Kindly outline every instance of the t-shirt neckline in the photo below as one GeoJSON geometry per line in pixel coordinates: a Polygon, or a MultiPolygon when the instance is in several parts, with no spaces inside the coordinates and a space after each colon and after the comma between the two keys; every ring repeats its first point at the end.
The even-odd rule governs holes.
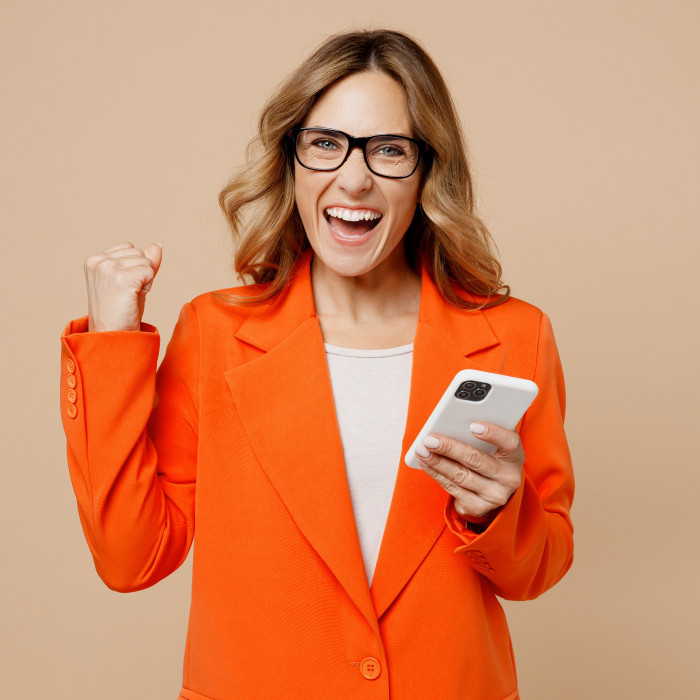
{"type": "Polygon", "coordinates": [[[327,354],[361,358],[378,358],[389,357],[413,353],[413,343],[396,347],[376,349],[369,349],[349,348],[337,346],[328,343],[324,343],[325,350],[327,354]]]}

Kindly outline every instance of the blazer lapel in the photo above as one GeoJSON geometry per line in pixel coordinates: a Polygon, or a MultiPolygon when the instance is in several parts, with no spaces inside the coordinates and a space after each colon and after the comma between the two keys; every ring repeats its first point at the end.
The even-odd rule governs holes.
{"type": "MultiPolygon", "coordinates": [[[[368,586],[353,511],[320,326],[314,308],[310,267],[312,253],[309,249],[300,261],[294,281],[282,295],[272,303],[254,307],[235,337],[264,351],[258,358],[224,373],[232,396],[259,462],[302,533],[377,632],[379,618],[386,611],[419,566],[445,527],[443,512],[449,495],[422,471],[410,469],[401,461],[371,589],[368,586]]],[[[487,369],[468,357],[499,342],[481,311],[461,311],[445,302],[427,274],[423,270],[419,320],[415,336],[409,407],[402,449],[403,456],[456,372],[466,368],[487,369]]]]}
{"type": "Polygon", "coordinates": [[[378,623],[374,613],[355,524],[320,325],[316,317],[311,286],[309,251],[300,262],[296,278],[283,297],[268,305],[257,307],[236,334],[239,339],[267,351],[255,359],[225,373],[232,396],[260,464],[303,534],[343,587],[373,628],[378,631],[378,623]]]}
{"type": "Polygon", "coordinates": [[[419,320],[414,341],[413,363],[408,414],[397,478],[371,589],[376,615],[381,618],[424,559],[445,527],[444,510],[449,496],[437,483],[423,472],[406,466],[403,457],[455,374],[464,368],[487,369],[467,356],[499,344],[498,340],[481,311],[464,311],[448,305],[423,269],[419,320]]]}

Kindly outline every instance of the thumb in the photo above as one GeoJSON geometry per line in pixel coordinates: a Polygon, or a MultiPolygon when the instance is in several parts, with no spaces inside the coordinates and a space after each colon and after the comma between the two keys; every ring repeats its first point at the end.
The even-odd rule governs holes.
{"type": "Polygon", "coordinates": [[[140,289],[139,296],[141,297],[140,304],[142,305],[144,301],[143,296],[150,291],[153,282],[161,264],[162,258],[162,244],[158,243],[147,245],[143,250],[145,256],[146,256],[150,263],[154,272],[153,278],[140,289]]]}
{"type": "Polygon", "coordinates": [[[162,261],[162,253],[163,247],[161,243],[153,243],[143,249],[143,252],[150,261],[154,271],[154,277],[158,271],[162,261]]]}

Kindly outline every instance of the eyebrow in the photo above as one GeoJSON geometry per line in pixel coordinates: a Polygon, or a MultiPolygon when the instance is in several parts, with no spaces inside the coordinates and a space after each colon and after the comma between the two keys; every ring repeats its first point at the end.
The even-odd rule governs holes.
{"type": "MultiPolygon", "coordinates": [[[[366,137],[354,137],[357,138],[367,138],[375,136],[394,136],[401,137],[409,139],[415,139],[415,137],[401,132],[402,131],[387,131],[369,135],[366,137]]],[[[342,133],[348,133],[337,128],[325,126],[317,126],[311,125],[302,128],[310,129],[325,130],[330,131],[334,131],[342,133]]]]}

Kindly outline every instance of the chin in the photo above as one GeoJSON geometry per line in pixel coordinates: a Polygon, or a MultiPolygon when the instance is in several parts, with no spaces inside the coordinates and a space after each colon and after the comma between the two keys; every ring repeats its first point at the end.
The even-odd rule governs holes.
{"type": "Polygon", "coordinates": [[[403,267],[406,263],[401,240],[396,248],[400,250],[383,253],[376,250],[368,250],[348,249],[340,251],[331,250],[319,251],[314,247],[314,251],[317,263],[328,272],[344,278],[360,277],[382,268],[387,271],[394,267],[403,267]],[[392,254],[399,251],[401,256],[392,254]]]}
{"type": "Polygon", "coordinates": [[[363,259],[351,259],[352,257],[356,258],[360,256],[353,256],[345,255],[341,256],[333,255],[328,256],[324,255],[318,255],[318,261],[323,268],[328,272],[347,278],[358,277],[371,271],[376,265],[369,263],[363,259]]]}

